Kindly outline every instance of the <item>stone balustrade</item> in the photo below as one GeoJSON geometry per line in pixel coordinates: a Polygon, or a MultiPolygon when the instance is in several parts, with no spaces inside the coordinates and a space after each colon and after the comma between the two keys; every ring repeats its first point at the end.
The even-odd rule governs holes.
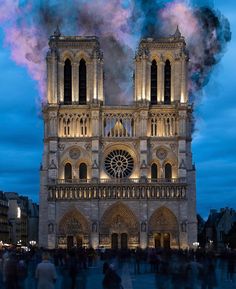
{"type": "Polygon", "coordinates": [[[81,181],[75,182],[74,180],[71,182],[66,181],[58,180],[53,183],[49,183],[48,188],[48,201],[71,200],[78,200],[101,199],[186,199],[186,195],[187,185],[184,179],[175,179],[175,181],[170,180],[167,183],[167,180],[160,182],[159,178],[155,183],[153,180],[146,179],[146,182],[136,181],[139,179],[135,179],[130,181],[117,183],[118,182],[103,182],[100,180],[96,182],[92,181],[81,181]]]}

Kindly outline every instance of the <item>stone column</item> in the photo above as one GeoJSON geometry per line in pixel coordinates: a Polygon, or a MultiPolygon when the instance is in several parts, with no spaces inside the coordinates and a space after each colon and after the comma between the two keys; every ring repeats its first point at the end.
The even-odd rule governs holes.
{"type": "Polygon", "coordinates": [[[52,85],[52,56],[53,55],[49,54],[47,56],[47,99],[48,103],[52,103],[53,101],[53,97],[52,90],[53,92],[52,85]]]}
{"type": "Polygon", "coordinates": [[[92,144],[92,169],[92,173],[91,177],[94,178],[99,178],[99,145],[100,127],[100,114],[98,109],[97,108],[91,111],[91,136],[93,137],[92,144]]]}
{"type": "Polygon", "coordinates": [[[135,100],[137,101],[141,101],[142,97],[142,63],[140,59],[141,58],[136,58],[136,63],[135,80],[135,100]]]}
{"type": "Polygon", "coordinates": [[[171,67],[171,100],[170,98],[171,104],[174,100],[175,102],[175,62],[173,59],[170,63],[171,67]]]}
{"type": "Polygon", "coordinates": [[[103,85],[103,62],[101,59],[98,66],[98,97],[99,101],[104,102],[104,98],[103,85]]]}
{"type": "Polygon", "coordinates": [[[57,61],[57,57],[55,53],[55,51],[52,55],[52,84],[51,88],[52,98],[52,102],[56,104],[59,101],[57,93],[57,82],[58,72],[57,61]]]}
{"type": "Polygon", "coordinates": [[[146,100],[151,101],[150,97],[151,83],[151,62],[148,60],[146,60],[146,100]]]}
{"type": "Polygon", "coordinates": [[[187,101],[187,71],[186,60],[185,56],[182,60],[181,65],[181,103],[186,103],[187,101]]]}
{"type": "Polygon", "coordinates": [[[146,60],[144,57],[142,60],[142,100],[145,100],[146,98],[146,64],[147,66],[146,60]]]}
{"type": "Polygon", "coordinates": [[[64,101],[64,63],[62,62],[58,62],[58,90],[59,100],[62,104],[64,101]]]}
{"type": "Polygon", "coordinates": [[[97,86],[98,82],[97,67],[97,58],[94,58],[93,63],[93,75],[94,73],[93,78],[94,76],[93,81],[93,95],[92,102],[96,102],[98,99],[98,94],[97,96],[98,91],[98,87],[97,86]]]}

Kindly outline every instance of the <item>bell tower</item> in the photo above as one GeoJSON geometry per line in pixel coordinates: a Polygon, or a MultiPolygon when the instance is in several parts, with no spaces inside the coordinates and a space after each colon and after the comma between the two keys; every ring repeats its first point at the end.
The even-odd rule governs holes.
{"type": "Polygon", "coordinates": [[[47,55],[47,96],[48,104],[79,105],[84,105],[92,103],[103,103],[104,99],[103,86],[103,57],[97,37],[81,37],[77,36],[75,37],[61,36],[58,29],[51,38],[50,36],[49,45],[50,49],[47,55]]]}

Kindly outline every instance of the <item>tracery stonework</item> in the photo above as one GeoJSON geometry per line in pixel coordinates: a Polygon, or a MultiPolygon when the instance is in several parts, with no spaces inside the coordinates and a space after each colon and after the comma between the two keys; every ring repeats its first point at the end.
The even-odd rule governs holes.
{"type": "Polygon", "coordinates": [[[178,33],[173,37],[157,39],[148,38],[141,41],[135,57],[134,70],[134,84],[133,103],[128,106],[105,106],[104,85],[103,56],[98,39],[94,37],[85,37],[63,36],[57,33],[50,37],[47,59],[48,75],[47,103],[42,107],[45,125],[44,150],[41,172],[40,203],[39,245],[50,248],[80,246],[86,246],[114,248],[157,247],[190,248],[197,239],[195,176],[195,168],[192,164],[191,137],[192,108],[188,101],[187,80],[187,69],[188,61],[184,38],[178,33]]]}

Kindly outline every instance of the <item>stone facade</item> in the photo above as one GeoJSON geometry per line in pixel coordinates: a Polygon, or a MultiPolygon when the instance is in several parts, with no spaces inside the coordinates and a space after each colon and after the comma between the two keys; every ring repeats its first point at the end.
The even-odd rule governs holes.
{"type": "Polygon", "coordinates": [[[192,163],[191,142],[192,108],[188,101],[187,80],[188,57],[186,53],[185,42],[178,29],[173,36],[156,40],[149,38],[140,42],[135,58],[134,102],[129,106],[106,106],[103,88],[103,57],[97,37],[83,37],[61,36],[58,30],[50,39],[49,44],[50,48],[47,57],[47,101],[43,108],[45,128],[43,160],[41,170],[39,245],[50,248],[61,247],[86,246],[114,248],[155,247],[160,246],[178,248],[192,247],[197,238],[195,176],[195,169],[192,163]]]}

